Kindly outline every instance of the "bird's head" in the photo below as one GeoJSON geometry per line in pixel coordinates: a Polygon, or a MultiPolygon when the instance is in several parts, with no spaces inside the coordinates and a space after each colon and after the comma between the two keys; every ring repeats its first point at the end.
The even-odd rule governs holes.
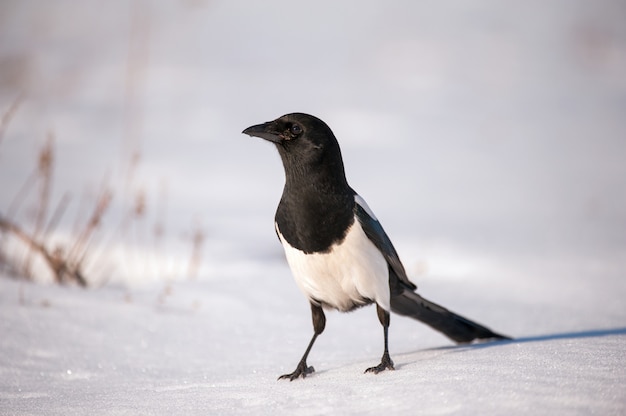
{"type": "Polygon", "coordinates": [[[259,137],[274,143],[279,151],[287,176],[306,171],[309,175],[312,171],[332,173],[340,176],[344,176],[340,148],[333,133],[326,123],[314,116],[302,113],[291,113],[269,122],[249,127],[242,132],[250,136],[259,137]]]}

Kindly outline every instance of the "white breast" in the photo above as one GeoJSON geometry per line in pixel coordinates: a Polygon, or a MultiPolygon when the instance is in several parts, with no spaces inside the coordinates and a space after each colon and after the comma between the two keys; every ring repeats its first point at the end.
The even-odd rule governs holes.
{"type": "Polygon", "coordinates": [[[355,306],[364,303],[366,298],[372,300],[386,310],[390,311],[390,300],[388,266],[382,254],[368,238],[356,218],[343,241],[331,248],[330,252],[307,254],[291,246],[283,237],[276,223],[276,230],[283,245],[288,263],[297,284],[304,294],[312,301],[319,301],[326,305],[343,311],[351,309],[355,306]]]}

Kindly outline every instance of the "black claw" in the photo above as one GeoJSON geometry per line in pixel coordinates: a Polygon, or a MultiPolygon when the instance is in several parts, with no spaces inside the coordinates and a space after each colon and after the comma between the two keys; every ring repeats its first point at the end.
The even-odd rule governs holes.
{"type": "Polygon", "coordinates": [[[382,358],[380,364],[374,367],[371,367],[365,370],[365,373],[374,372],[372,373],[377,374],[385,370],[395,370],[393,362],[387,353],[385,353],[382,358]]]}
{"type": "Polygon", "coordinates": [[[278,380],[287,379],[292,381],[300,377],[304,378],[308,375],[313,373],[316,370],[311,366],[307,366],[306,362],[300,362],[295,371],[289,374],[285,374],[279,377],[278,380]]]}

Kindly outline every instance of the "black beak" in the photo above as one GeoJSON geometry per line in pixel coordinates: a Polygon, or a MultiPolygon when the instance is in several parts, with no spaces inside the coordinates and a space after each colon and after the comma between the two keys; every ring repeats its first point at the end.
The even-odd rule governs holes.
{"type": "Polygon", "coordinates": [[[242,133],[248,135],[252,137],[258,137],[275,143],[279,143],[283,140],[280,134],[273,129],[274,122],[267,122],[262,124],[252,126],[245,129],[242,133]]]}

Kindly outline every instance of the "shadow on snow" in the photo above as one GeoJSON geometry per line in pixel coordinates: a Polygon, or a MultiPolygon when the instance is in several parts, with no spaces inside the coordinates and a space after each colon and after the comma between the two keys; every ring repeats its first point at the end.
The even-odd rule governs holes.
{"type": "Polygon", "coordinates": [[[560,333],[521,337],[508,340],[502,340],[482,342],[471,344],[464,344],[427,349],[429,350],[456,350],[460,351],[515,344],[552,341],[569,339],[572,340],[576,339],[593,338],[620,335],[626,335],[626,327],[620,328],[602,329],[560,333]]]}

